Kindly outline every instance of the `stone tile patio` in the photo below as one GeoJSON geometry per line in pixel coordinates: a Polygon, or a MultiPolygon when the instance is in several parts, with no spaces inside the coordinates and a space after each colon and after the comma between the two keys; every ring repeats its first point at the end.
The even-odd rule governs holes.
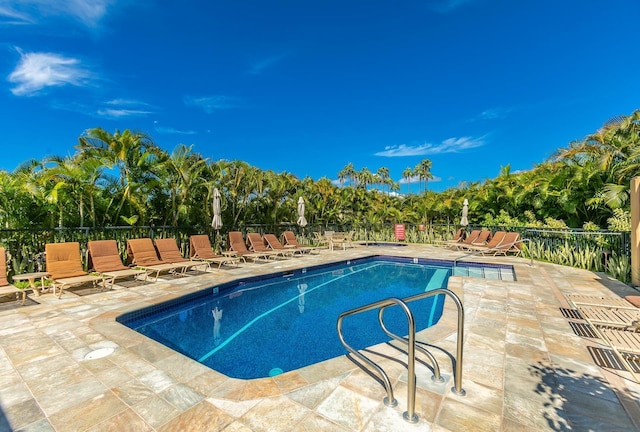
{"type": "Polygon", "coordinates": [[[377,254],[383,254],[450,259],[460,253],[434,247],[413,245],[405,247],[361,247],[260,264],[248,264],[177,279],[167,278],[146,284],[129,281],[104,292],[68,291],[59,300],[50,294],[34,297],[21,307],[17,302],[0,304],[0,431],[280,431],[603,431],[640,431],[640,385],[618,365],[600,340],[577,335],[574,329],[584,323],[564,316],[565,294],[620,295],[638,292],[603,275],[565,267],[515,258],[482,257],[477,260],[513,264],[517,282],[455,276],[448,285],[464,299],[465,319],[463,378],[464,397],[451,391],[453,381],[451,355],[455,353],[455,309],[448,299],[445,314],[437,326],[420,333],[420,340],[439,347],[433,350],[441,365],[445,383],[432,382],[430,369],[420,362],[417,367],[416,424],[405,422],[402,415],[407,409],[407,387],[406,356],[386,343],[369,349],[391,377],[398,406],[391,408],[383,404],[384,388],[344,356],[274,377],[247,381],[228,378],[114,322],[121,313],[174,298],[192,290],[248,276],[377,254]],[[99,348],[114,348],[112,355],[87,361],[84,356],[99,348]]]}

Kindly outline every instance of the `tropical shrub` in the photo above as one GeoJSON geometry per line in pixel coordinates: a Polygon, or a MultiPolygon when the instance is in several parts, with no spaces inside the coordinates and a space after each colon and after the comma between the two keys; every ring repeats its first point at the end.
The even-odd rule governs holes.
{"type": "Polygon", "coordinates": [[[625,283],[630,283],[632,274],[631,270],[631,259],[627,256],[620,256],[616,254],[612,254],[607,263],[607,268],[606,270],[609,275],[618,280],[625,283]]]}
{"type": "Polygon", "coordinates": [[[613,216],[607,219],[608,229],[614,231],[631,231],[631,216],[629,211],[626,211],[620,208],[618,208],[613,210],[613,216]]]}

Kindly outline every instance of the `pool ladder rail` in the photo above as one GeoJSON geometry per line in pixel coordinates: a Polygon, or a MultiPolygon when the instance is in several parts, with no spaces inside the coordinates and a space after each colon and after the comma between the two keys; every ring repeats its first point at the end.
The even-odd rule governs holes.
{"type": "Polygon", "coordinates": [[[384,404],[391,407],[397,406],[397,401],[393,394],[393,389],[388,375],[380,366],[347,343],[342,332],[342,323],[344,318],[372,310],[378,309],[378,320],[382,330],[391,338],[407,345],[407,371],[408,375],[407,382],[407,411],[403,413],[403,418],[410,423],[418,423],[418,417],[415,411],[416,381],[415,364],[416,358],[415,353],[416,349],[427,356],[432,363],[434,373],[431,379],[435,382],[444,382],[436,359],[428,350],[416,344],[416,332],[414,315],[407,303],[442,294],[450,296],[456,305],[458,311],[457,328],[457,340],[456,355],[454,359],[454,385],[450,391],[463,397],[466,393],[462,386],[463,341],[464,333],[464,309],[460,298],[450,290],[443,288],[439,288],[423,293],[402,299],[392,297],[343,312],[338,318],[337,323],[338,335],[343,346],[353,355],[368,365],[376,372],[383,384],[387,394],[383,400],[384,404]],[[405,314],[408,325],[407,338],[399,336],[389,331],[384,322],[384,311],[391,306],[399,306],[405,314]]]}

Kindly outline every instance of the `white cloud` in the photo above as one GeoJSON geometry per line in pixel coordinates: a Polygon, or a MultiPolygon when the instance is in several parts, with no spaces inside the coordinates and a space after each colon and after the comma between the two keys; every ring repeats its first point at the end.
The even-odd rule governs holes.
{"type": "Polygon", "coordinates": [[[515,110],[512,108],[504,108],[498,107],[494,108],[488,109],[482,112],[478,115],[477,119],[483,120],[487,120],[502,119],[506,118],[508,114],[515,110]]]}
{"type": "Polygon", "coordinates": [[[443,141],[439,144],[426,143],[418,145],[408,145],[402,144],[395,146],[387,146],[383,151],[375,153],[376,156],[391,157],[422,156],[427,155],[449,153],[456,153],[465,150],[482,146],[484,142],[482,138],[460,137],[462,138],[450,138],[443,141]]]}
{"type": "Polygon", "coordinates": [[[283,54],[279,55],[275,55],[256,62],[252,64],[250,68],[249,73],[253,75],[258,75],[262,73],[266,69],[274,65],[283,59],[286,56],[283,54]]]}
{"type": "Polygon", "coordinates": [[[112,118],[110,119],[128,117],[143,117],[153,113],[150,105],[144,102],[128,99],[121,99],[113,99],[105,102],[106,108],[101,108],[96,111],[96,113],[99,117],[112,118]]]}
{"type": "Polygon", "coordinates": [[[159,122],[158,121],[154,121],[154,130],[159,133],[164,134],[172,134],[193,135],[197,133],[198,132],[191,130],[181,130],[171,127],[160,126],[159,122]]]}
{"type": "Polygon", "coordinates": [[[414,184],[418,182],[419,180],[419,176],[415,175],[416,176],[407,177],[403,177],[397,182],[400,184],[414,184]]]}
{"type": "Polygon", "coordinates": [[[8,80],[15,85],[11,90],[14,95],[21,96],[29,96],[37,94],[41,90],[48,87],[61,87],[67,85],[80,86],[84,86],[89,83],[90,75],[89,71],[81,66],[79,59],[64,57],[58,54],[48,53],[25,53],[20,52],[21,58],[13,72],[9,75],[8,80]]]}
{"type": "Polygon", "coordinates": [[[0,24],[10,25],[23,24],[38,24],[50,18],[57,18],[70,19],[79,22],[88,27],[97,27],[104,16],[106,15],[109,8],[117,0],[0,0],[0,24]]]}
{"type": "Polygon", "coordinates": [[[147,103],[131,99],[113,99],[106,102],[105,103],[106,105],[115,106],[150,106],[147,103]]]}
{"type": "Polygon", "coordinates": [[[130,109],[126,109],[122,108],[118,109],[107,108],[105,109],[97,109],[96,114],[100,117],[111,118],[136,117],[143,117],[153,113],[149,111],[130,109]]]}
{"type": "Polygon", "coordinates": [[[215,95],[211,96],[196,97],[186,96],[184,100],[185,105],[190,106],[198,107],[204,110],[207,114],[211,114],[216,111],[225,109],[229,109],[238,107],[239,99],[222,95],[215,95]]]}
{"type": "Polygon", "coordinates": [[[37,24],[49,18],[65,18],[80,22],[88,27],[96,27],[107,12],[109,7],[116,2],[114,0],[0,0],[0,23],[5,24],[37,24]]]}
{"type": "Polygon", "coordinates": [[[32,18],[28,15],[15,10],[7,6],[3,6],[4,2],[0,2],[0,24],[17,25],[29,24],[33,23],[32,18]]]}

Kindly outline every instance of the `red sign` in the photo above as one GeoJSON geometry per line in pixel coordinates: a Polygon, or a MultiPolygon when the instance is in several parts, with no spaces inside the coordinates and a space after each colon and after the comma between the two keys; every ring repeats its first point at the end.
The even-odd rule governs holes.
{"type": "Polygon", "coordinates": [[[405,240],[405,228],[404,224],[396,224],[395,227],[395,238],[398,240],[405,240]]]}
{"type": "Polygon", "coordinates": [[[418,227],[419,231],[424,231],[425,229],[425,228],[424,224],[420,224],[418,227]]]}

